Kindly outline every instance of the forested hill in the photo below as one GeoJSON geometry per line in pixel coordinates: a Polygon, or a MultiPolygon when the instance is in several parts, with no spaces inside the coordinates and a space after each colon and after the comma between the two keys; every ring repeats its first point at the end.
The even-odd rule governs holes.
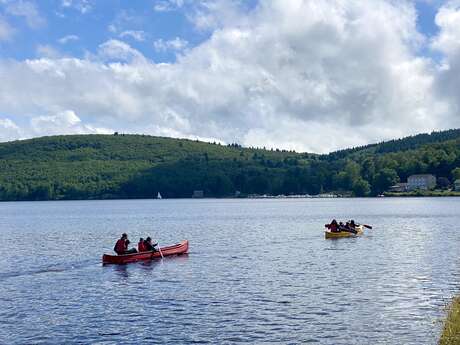
{"type": "Polygon", "coordinates": [[[159,191],[163,197],[190,197],[194,190],[203,190],[205,195],[218,197],[234,195],[237,190],[243,194],[315,194],[326,192],[352,193],[359,196],[379,194],[391,185],[416,173],[432,173],[451,182],[460,172],[460,130],[446,131],[420,135],[368,146],[321,155],[275,150],[244,148],[237,144],[225,145],[188,140],[136,135],[78,135],[45,137],[0,144],[0,200],[94,199],[109,198],[154,198],[159,191]]]}
{"type": "Polygon", "coordinates": [[[460,137],[460,129],[450,129],[452,130],[438,131],[434,131],[430,133],[424,133],[406,137],[401,139],[395,139],[375,144],[371,144],[364,146],[336,151],[326,155],[328,160],[344,158],[355,152],[362,154],[364,151],[370,153],[384,153],[397,152],[416,149],[424,145],[435,143],[444,142],[450,140],[454,140],[460,137]]]}

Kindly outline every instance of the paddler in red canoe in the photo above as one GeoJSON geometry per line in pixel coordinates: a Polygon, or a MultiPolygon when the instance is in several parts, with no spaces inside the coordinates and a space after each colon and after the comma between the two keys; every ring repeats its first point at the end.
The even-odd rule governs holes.
{"type": "Polygon", "coordinates": [[[138,252],[142,252],[146,251],[145,246],[144,242],[145,244],[145,242],[143,238],[140,238],[138,244],[138,252]]]}
{"type": "Polygon", "coordinates": [[[157,251],[156,247],[155,249],[154,247],[158,245],[158,243],[152,244],[152,240],[151,237],[147,237],[145,241],[144,242],[144,247],[145,251],[157,251]]]}
{"type": "Polygon", "coordinates": [[[114,251],[119,255],[137,253],[137,250],[134,248],[128,250],[128,246],[130,242],[128,239],[128,235],[125,233],[123,233],[121,237],[116,243],[114,247],[114,251]]]}

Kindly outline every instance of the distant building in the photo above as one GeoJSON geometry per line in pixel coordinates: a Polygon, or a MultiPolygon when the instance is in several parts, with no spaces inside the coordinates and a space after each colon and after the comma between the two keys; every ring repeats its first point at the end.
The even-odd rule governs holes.
{"type": "Polygon", "coordinates": [[[407,189],[410,190],[428,190],[433,189],[436,185],[436,178],[434,175],[428,174],[421,174],[417,175],[412,175],[408,177],[407,184],[407,189]]]}
{"type": "Polygon", "coordinates": [[[204,196],[204,191],[202,190],[195,190],[192,195],[192,198],[203,198],[204,196]]]}
{"type": "Polygon", "coordinates": [[[398,183],[390,187],[389,188],[389,192],[406,192],[408,189],[408,184],[406,183],[398,183]]]}
{"type": "Polygon", "coordinates": [[[460,191],[460,179],[458,179],[454,181],[454,187],[455,191],[460,191]]]}

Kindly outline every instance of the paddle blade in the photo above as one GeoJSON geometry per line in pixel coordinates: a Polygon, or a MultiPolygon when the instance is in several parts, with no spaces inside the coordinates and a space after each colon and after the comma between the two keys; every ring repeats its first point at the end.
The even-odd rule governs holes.
{"type": "Polygon", "coordinates": [[[372,229],[373,227],[369,225],[363,224],[363,226],[369,229],[372,229]]]}

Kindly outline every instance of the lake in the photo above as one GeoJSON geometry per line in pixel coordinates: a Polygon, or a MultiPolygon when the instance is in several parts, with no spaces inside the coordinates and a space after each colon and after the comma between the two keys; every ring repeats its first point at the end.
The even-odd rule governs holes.
{"type": "Polygon", "coordinates": [[[0,258],[0,344],[125,344],[158,343],[188,344],[193,343],[231,344],[236,343],[267,344],[436,344],[442,327],[442,321],[449,298],[460,291],[460,198],[360,198],[354,199],[292,199],[272,200],[240,199],[70,201],[0,203],[0,232],[3,242],[0,258]],[[151,236],[163,246],[176,243],[183,239],[190,240],[189,254],[150,262],[101,266],[101,256],[105,252],[109,253],[122,232],[127,232],[133,244],[141,237],[151,236]],[[339,220],[353,219],[359,222],[373,225],[374,230],[366,230],[362,237],[333,240],[324,240],[324,227],[333,217],[339,220]]]}

